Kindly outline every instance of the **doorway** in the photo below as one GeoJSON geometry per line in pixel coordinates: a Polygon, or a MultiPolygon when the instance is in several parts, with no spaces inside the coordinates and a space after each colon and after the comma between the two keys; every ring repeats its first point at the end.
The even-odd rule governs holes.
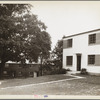
{"type": "Polygon", "coordinates": [[[77,55],[77,71],[81,71],[81,55],[77,55]]]}
{"type": "Polygon", "coordinates": [[[34,78],[37,77],[37,72],[34,72],[34,78]]]}

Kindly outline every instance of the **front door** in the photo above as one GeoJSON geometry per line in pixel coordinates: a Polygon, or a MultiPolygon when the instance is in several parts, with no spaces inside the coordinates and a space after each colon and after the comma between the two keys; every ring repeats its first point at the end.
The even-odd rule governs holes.
{"type": "Polygon", "coordinates": [[[81,55],[77,55],[77,71],[80,71],[81,69],[81,55]]]}

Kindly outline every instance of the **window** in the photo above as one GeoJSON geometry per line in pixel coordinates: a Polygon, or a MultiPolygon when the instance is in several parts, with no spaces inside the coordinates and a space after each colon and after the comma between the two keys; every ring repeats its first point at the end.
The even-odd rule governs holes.
{"type": "Polygon", "coordinates": [[[67,42],[67,47],[72,47],[72,39],[68,39],[67,42]]]}
{"type": "Polygon", "coordinates": [[[22,76],[22,72],[18,72],[18,76],[22,76]]]}
{"type": "Polygon", "coordinates": [[[34,76],[34,73],[33,72],[29,72],[29,76],[34,76]]]}
{"type": "Polygon", "coordinates": [[[34,67],[32,66],[34,65],[30,64],[30,68],[34,67]]]}
{"type": "Polygon", "coordinates": [[[88,55],[88,64],[95,64],[95,55],[88,55]]]}
{"type": "Polygon", "coordinates": [[[73,59],[73,57],[71,56],[67,56],[66,58],[67,62],[66,60],[67,65],[72,65],[73,59]]]}
{"type": "Polygon", "coordinates": [[[19,64],[19,68],[22,68],[24,66],[21,64],[19,64]]]}
{"type": "Polygon", "coordinates": [[[5,68],[8,68],[9,66],[9,64],[7,62],[5,65],[5,68]]]}
{"type": "Polygon", "coordinates": [[[9,76],[9,72],[5,70],[4,72],[3,70],[3,75],[5,76],[9,76]]]}
{"type": "Polygon", "coordinates": [[[30,75],[33,75],[33,72],[29,72],[30,75]]]}
{"type": "Polygon", "coordinates": [[[8,74],[7,71],[3,71],[3,74],[8,74]]]}
{"type": "Polygon", "coordinates": [[[93,35],[89,35],[89,44],[93,44],[96,43],[96,34],[91,34],[93,35]]]}

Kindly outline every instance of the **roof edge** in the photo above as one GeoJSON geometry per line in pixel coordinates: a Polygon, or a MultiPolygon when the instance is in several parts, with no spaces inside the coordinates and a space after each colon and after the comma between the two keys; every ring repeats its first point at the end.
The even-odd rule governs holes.
{"type": "Polygon", "coordinates": [[[77,34],[66,36],[62,37],[64,38],[62,39],[71,37],[84,34],[92,32],[99,31],[100,29],[97,29],[89,31],[79,33],[77,34]]]}

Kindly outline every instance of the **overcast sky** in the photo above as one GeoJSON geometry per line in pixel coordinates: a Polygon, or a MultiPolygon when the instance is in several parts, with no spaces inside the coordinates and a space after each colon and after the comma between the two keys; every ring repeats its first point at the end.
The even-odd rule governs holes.
{"type": "Polygon", "coordinates": [[[91,30],[100,28],[100,1],[34,1],[31,3],[34,7],[33,10],[32,10],[34,14],[38,15],[38,19],[44,22],[48,28],[47,27],[47,32],[51,35],[52,45],[52,47],[53,49],[59,39],[61,39],[64,35],[66,36],[83,32],[91,30]]]}

